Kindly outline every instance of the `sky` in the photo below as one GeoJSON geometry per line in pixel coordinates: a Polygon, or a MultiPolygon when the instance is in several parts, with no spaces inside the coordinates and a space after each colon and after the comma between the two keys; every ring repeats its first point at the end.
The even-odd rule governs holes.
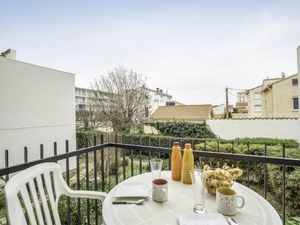
{"type": "MultiPolygon", "coordinates": [[[[0,2],[1,13],[0,28],[0,52],[12,47],[17,50],[17,60],[23,61],[64,71],[75,73],[76,86],[89,88],[97,77],[104,75],[115,66],[123,66],[145,76],[147,80],[147,86],[154,89],[158,87],[168,92],[176,100],[186,104],[221,104],[225,102],[225,87],[240,89],[251,88],[260,84],[265,77],[279,77],[282,71],[289,75],[297,72],[296,48],[300,45],[300,1],[280,0],[282,1],[246,0],[241,1],[225,0],[166,1],[162,0],[110,1],[82,0],[48,1],[44,0],[4,1],[0,2]]],[[[235,103],[236,91],[232,90],[230,94],[230,104],[235,103]]]]}

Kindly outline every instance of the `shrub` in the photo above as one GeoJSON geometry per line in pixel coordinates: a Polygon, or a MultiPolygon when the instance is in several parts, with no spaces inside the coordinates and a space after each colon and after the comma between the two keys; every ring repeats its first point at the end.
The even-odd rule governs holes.
{"type": "Polygon", "coordinates": [[[215,138],[215,136],[208,126],[204,124],[200,124],[185,122],[167,121],[169,122],[154,122],[149,124],[154,127],[159,131],[161,135],[168,136],[182,137],[185,138],[187,137],[192,138],[215,138]]]}

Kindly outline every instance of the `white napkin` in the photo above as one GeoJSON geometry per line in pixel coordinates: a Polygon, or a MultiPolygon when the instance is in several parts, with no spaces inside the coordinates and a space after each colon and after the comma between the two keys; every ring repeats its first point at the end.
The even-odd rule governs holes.
{"type": "Polygon", "coordinates": [[[122,183],[119,185],[118,186],[113,196],[116,197],[141,197],[148,198],[150,194],[149,186],[147,184],[143,183],[138,183],[138,182],[136,183],[122,183]]]}
{"type": "Polygon", "coordinates": [[[182,225],[229,225],[224,217],[224,216],[218,213],[205,213],[201,214],[187,214],[179,216],[178,215],[179,224],[182,225]]]}

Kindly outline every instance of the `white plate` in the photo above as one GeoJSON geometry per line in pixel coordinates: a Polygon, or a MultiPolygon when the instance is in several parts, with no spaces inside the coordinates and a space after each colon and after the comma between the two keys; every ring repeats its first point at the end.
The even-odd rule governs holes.
{"type": "Polygon", "coordinates": [[[147,184],[141,183],[125,183],[123,184],[119,184],[115,192],[114,193],[114,197],[139,197],[148,198],[150,195],[150,190],[147,184]]]}
{"type": "Polygon", "coordinates": [[[193,213],[195,214],[189,214],[178,216],[179,224],[182,225],[228,225],[228,224],[224,216],[218,213],[209,213],[197,214],[193,213]]]}

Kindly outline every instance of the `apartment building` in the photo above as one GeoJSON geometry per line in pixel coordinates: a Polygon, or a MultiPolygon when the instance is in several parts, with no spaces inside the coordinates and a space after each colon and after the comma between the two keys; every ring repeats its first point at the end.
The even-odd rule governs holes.
{"type": "MultiPolygon", "coordinates": [[[[148,112],[147,114],[151,115],[159,106],[174,105],[179,105],[182,104],[175,101],[172,101],[172,96],[166,92],[163,92],[163,90],[158,88],[155,90],[147,88],[148,92],[149,102],[149,107],[147,108],[148,112]]],[[[75,99],[76,111],[81,110],[90,110],[90,108],[93,104],[92,98],[93,94],[93,90],[87,88],[75,87],[75,99]]]]}
{"type": "Polygon", "coordinates": [[[83,110],[87,110],[89,109],[88,106],[92,105],[91,97],[92,95],[92,90],[90,89],[85,88],[75,87],[75,103],[76,111],[83,110]]]}
{"type": "Polygon", "coordinates": [[[262,90],[263,101],[262,102],[262,117],[269,117],[273,118],[284,117],[298,118],[299,108],[299,103],[298,94],[299,90],[297,73],[295,75],[284,77],[276,81],[266,85],[264,87],[262,90]]]}

